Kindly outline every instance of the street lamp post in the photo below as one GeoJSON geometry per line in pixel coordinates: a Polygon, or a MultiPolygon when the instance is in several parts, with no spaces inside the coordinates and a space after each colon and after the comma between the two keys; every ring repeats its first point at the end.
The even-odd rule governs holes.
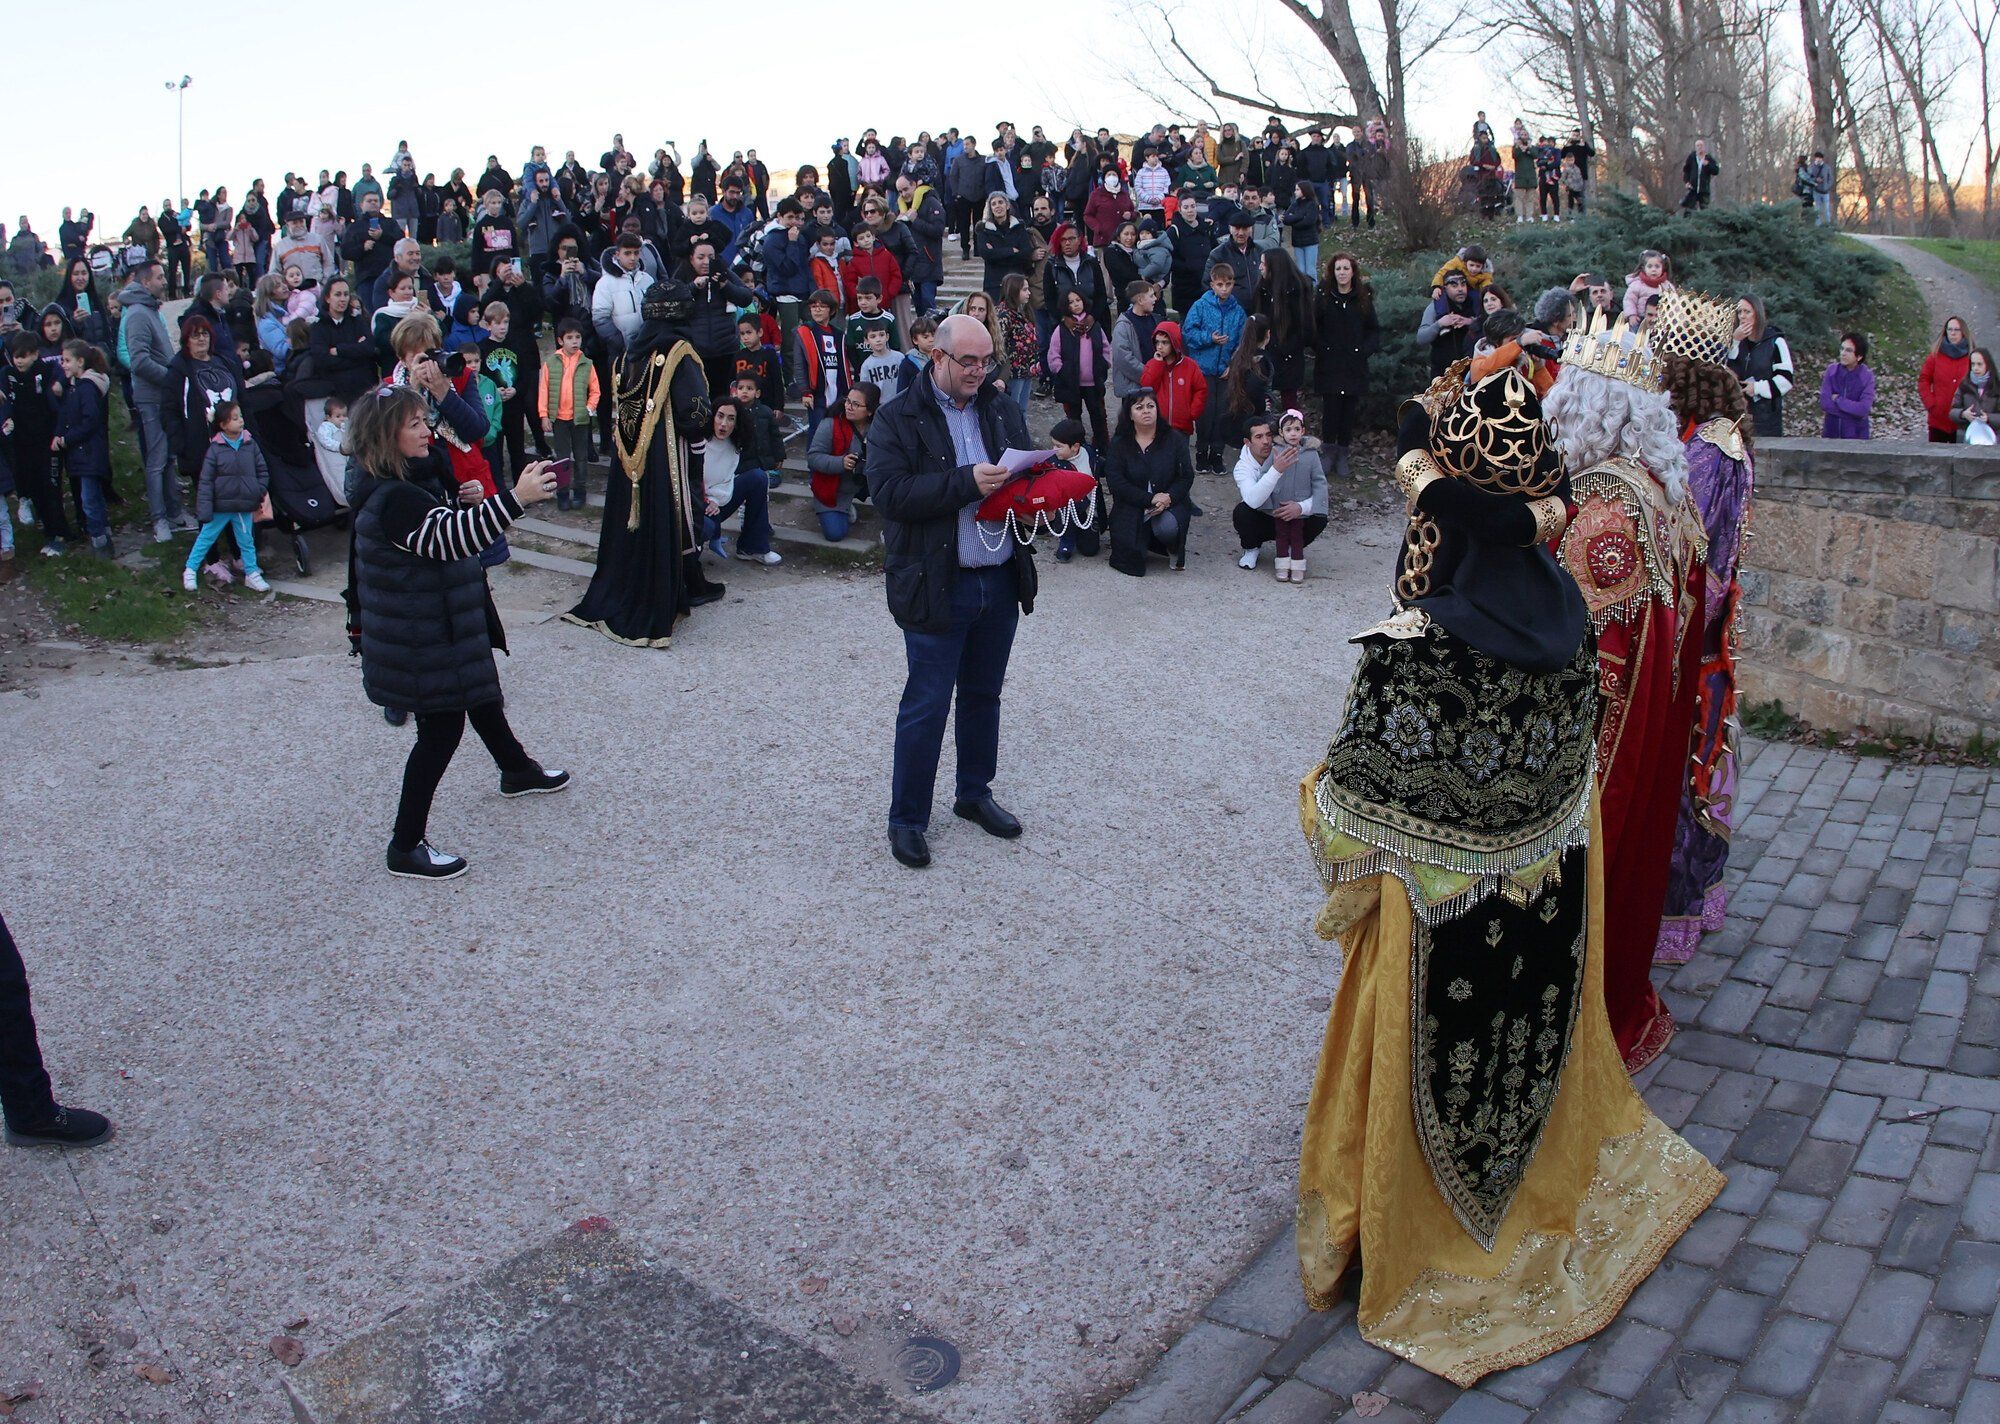
{"type": "Polygon", "coordinates": [[[177,100],[177,187],[176,199],[185,203],[184,149],[184,101],[185,91],[191,83],[191,77],[184,74],[178,81],[170,80],[165,82],[165,89],[176,92],[177,100]]]}

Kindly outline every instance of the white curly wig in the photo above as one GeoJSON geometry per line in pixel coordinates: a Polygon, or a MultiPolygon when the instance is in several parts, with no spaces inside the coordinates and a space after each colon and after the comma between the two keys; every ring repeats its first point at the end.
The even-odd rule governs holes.
{"type": "Polygon", "coordinates": [[[1573,476],[1613,456],[1636,458],[1664,487],[1676,505],[1685,498],[1688,478],[1686,455],[1668,395],[1643,391],[1627,383],[1575,367],[1564,367],[1541,404],[1566,468],[1573,476]]]}

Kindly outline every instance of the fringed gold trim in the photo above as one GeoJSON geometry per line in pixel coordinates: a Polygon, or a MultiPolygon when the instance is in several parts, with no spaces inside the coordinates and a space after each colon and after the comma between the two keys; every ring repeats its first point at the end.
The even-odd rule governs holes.
{"type": "Polygon", "coordinates": [[[1323,762],[1302,783],[1302,825],[1323,887],[1331,894],[1344,885],[1384,873],[1394,875],[1407,889],[1414,915],[1431,928],[1496,892],[1522,906],[1549,884],[1559,882],[1562,851],[1588,843],[1590,799],[1595,772],[1594,758],[1571,804],[1546,825],[1526,830],[1518,838],[1478,837],[1470,844],[1464,832],[1425,824],[1396,827],[1339,801],[1323,762]],[[1468,878],[1466,884],[1437,899],[1435,887],[1425,888],[1418,866],[1468,878]],[[1325,842],[1330,834],[1345,836],[1366,848],[1351,855],[1333,854],[1325,842]]]}

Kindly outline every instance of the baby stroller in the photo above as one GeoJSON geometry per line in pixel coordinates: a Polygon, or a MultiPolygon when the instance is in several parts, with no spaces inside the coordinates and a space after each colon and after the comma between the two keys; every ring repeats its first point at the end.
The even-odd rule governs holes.
{"type": "Polygon", "coordinates": [[[304,577],[311,572],[310,550],[304,533],[313,529],[344,522],[346,511],[335,502],[316,466],[266,457],[270,478],[269,499],[272,516],[268,522],[289,535],[298,573],[304,577]]]}
{"type": "Polygon", "coordinates": [[[311,573],[310,552],[305,533],[343,520],[346,512],[335,500],[320,473],[300,416],[275,381],[267,375],[252,378],[243,390],[241,404],[247,428],[264,455],[270,478],[269,493],[270,519],[259,519],[259,527],[268,524],[289,535],[298,573],[303,577],[311,573]]]}

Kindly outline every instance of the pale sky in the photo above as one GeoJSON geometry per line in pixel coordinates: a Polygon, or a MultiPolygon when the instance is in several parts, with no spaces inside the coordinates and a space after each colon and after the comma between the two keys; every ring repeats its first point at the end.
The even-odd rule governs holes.
{"type": "MultiPolygon", "coordinates": [[[[721,154],[753,146],[774,170],[824,162],[832,139],[875,126],[884,137],[955,125],[987,141],[997,120],[1012,119],[1024,135],[1039,121],[1059,142],[1074,120],[1130,133],[1162,116],[1116,74],[1143,53],[1110,0],[1008,0],[1001,6],[874,0],[862,7],[761,0],[742,7],[678,3],[607,8],[502,0],[436,10],[377,0],[349,0],[316,21],[307,10],[254,11],[240,25],[196,19],[142,0],[101,0],[90,9],[89,42],[79,47],[78,19],[63,7],[36,0],[9,17],[8,118],[0,130],[0,218],[11,232],[23,211],[52,246],[62,206],[93,209],[101,237],[120,232],[142,202],[153,208],[176,187],[175,97],[163,85],[187,73],[185,158],[188,193],[223,183],[236,199],[257,176],[274,192],[288,169],[383,167],[400,138],[409,140],[420,171],[479,173],[490,151],[517,175],[532,143],[544,143],[557,163],[567,147],[592,166],[617,130],[642,158],[671,137],[688,163],[702,136],[721,154]],[[948,76],[898,83],[916,50],[946,59],[948,76]],[[433,18],[478,19],[441,43],[433,18]],[[775,57],[758,73],[746,58],[756,47],[775,57]],[[805,52],[818,76],[805,78],[805,52]]],[[[1459,142],[1482,102],[1471,61],[1436,62],[1419,104],[1423,136],[1459,142]]]]}

